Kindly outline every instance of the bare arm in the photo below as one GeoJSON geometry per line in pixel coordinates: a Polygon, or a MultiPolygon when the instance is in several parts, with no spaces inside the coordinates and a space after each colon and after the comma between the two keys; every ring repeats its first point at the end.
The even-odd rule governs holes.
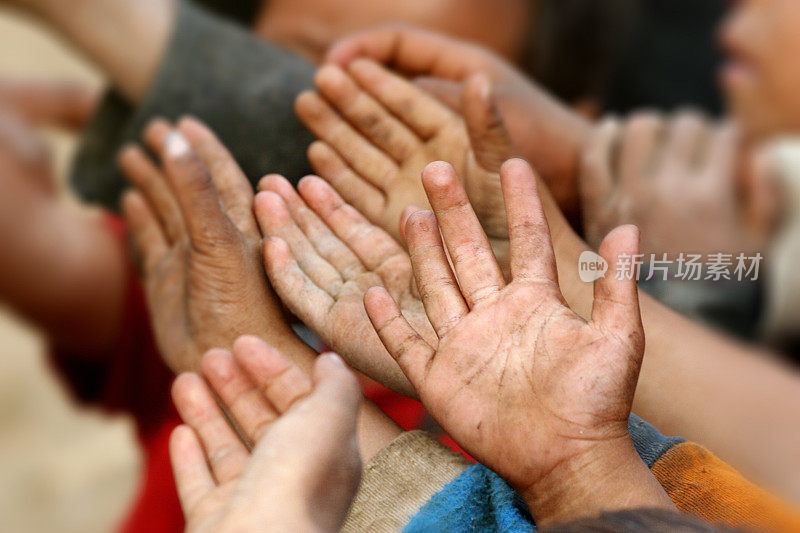
{"type": "Polygon", "coordinates": [[[134,103],[138,102],[146,92],[155,74],[167,45],[175,19],[176,3],[172,0],[77,0],[68,2],[57,0],[12,0],[12,4],[39,18],[62,35],[74,46],[98,66],[121,92],[134,103]]]}

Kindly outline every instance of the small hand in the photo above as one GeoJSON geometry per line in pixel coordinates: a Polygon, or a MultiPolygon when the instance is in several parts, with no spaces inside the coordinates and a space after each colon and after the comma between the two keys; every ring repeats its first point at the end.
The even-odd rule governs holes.
{"type": "Polygon", "coordinates": [[[594,247],[611,228],[624,223],[637,224],[642,230],[643,238],[642,248],[645,253],[665,253],[673,259],[682,253],[751,253],[763,248],[767,237],[747,223],[737,184],[737,162],[741,148],[735,126],[728,124],[715,124],[693,112],[682,112],[668,119],[649,113],[636,114],[621,124],[611,119],[601,123],[583,153],[580,185],[584,226],[588,243],[594,247]]]}
{"type": "Polygon", "coordinates": [[[145,140],[163,163],[163,169],[154,165],[140,148],[132,147],[125,150],[120,159],[123,170],[138,190],[126,194],[124,208],[137,247],[142,254],[144,283],[157,343],[168,364],[177,371],[194,369],[202,353],[214,346],[229,346],[238,335],[256,333],[282,349],[284,342],[294,337],[268,284],[263,268],[260,251],[261,239],[252,210],[253,192],[249,183],[229,153],[206,127],[192,119],[183,119],[174,131],[165,121],[156,121],[146,131],[145,140]]]}
{"type": "Polygon", "coordinates": [[[364,293],[372,286],[384,286],[399,303],[405,316],[419,333],[429,339],[436,338],[414,288],[410,260],[407,253],[386,233],[366,220],[358,211],[346,203],[325,181],[313,176],[302,178],[296,191],[287,180],[279,176],[267,176],[259,184],[260,191],[255,200],[255,212],[265,238],[264,251],[267,272],[273,286],[287,307],[334,349],[343,355],[351,365],[387,386],[409,396],[416,394],[392,357],[388,354],[372,328],[363,306],[364,293]]]}
{"type": "Polygon", "coordinates": [[[487,76],[494,87],[495,98],[514,143],[528,161],[538,169],[561,209],[571,216],[577,214],[578,202],[577,179],[580,150],[591,130],[589,123],[547,93],[527,76],[501,57],[478,45],[422,29],[395,24],[366,30],[347,37],[332,46],[328,53],[326,62],[346,69],[356,58],[368,58],[416,79],[417,84],[458,110],[469,78],[477,74],[487,76]]]}
{"type": "Polygon", "coordinates": [[[427,201],[418,176],[429,161],[440,159],[450,161],[464,179],[466,189],[487,232],[500,256],[507,256],[507,235],[498,172],[500,163],[516,152],[492,103],[490,83],[485,76],[471,78],[465,91],[463,105],[464,119],[414,85],[368,60],[356,60],[351,63],[347,73],[335,66],[322,67],[315,78],[320,93],[307,92],[300,95],[295,103],[298,116],[321,140],[309,147],[309,160],[319,175],[325,179],[348,201],[372,222],[399,239],[400,214],[410,205],[427,206],[427,201]]]}
{"type": "Polygon", "coordinates": [[[233,353],[217,349],[208,352],[202,359],[203,374],[225,408],[252,446],[252,455],[227,420],[203,380],[197,374],[183,374],[176,379],[173,389],[175,403],[186,425],[176,428],[171,437],[170,452],[179,495],[189,532],[261,530],[267,524],[272,531],[336,531],[340,529],[359,483],[361,467],[355,433],[357,413],[361,398],[356,379],[335,354],[321,355],[315,364],[312,380],[275,349],[254,337],[242,337],[233,344],[233,353]]]}
{"type": "MultiPolygon", "coordinates": [[[[466,451],[503,477],[525,497],[539,525],[569,512],[592,513],[597,507],[627,505],[633,493],[652,503],[670,502],[633,449],[627,425],[645,345],[635,280],[608,276],[597,281],[591,321],[585,321],[568,307],[559,289],[555,257],[534,174],[525,162],[511,159],[501,170],[511,248],[511,281],[507,284],[478,220],[451,165],[435,162],[425,169],[422,179],[435,214],[422,210],[410,216],[405,228],[417,285],[438,339],[432,343],[414,332],[385,288],[370,289],[365,298],[366,310],[379,336],[417,391],[428,412],[466,451]],[[644,491],[633,490],[618,502],[607,494],[593,494],[613,471],[632,473],[644,491]],[[600,496],[610,498],[603,502],[593,501],[582,509],[573,503],[600,496]]],[[[600,246],[600,254],[609,262],[609,272],[615,274],[619,255],[638,251],[638,231],[633,226],[614,230],[600,246]]]]}

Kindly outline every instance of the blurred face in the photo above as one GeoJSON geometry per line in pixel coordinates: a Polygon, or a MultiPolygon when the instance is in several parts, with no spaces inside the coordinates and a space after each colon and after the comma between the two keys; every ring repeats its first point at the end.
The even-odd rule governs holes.
{"type": "Polygon", "coordinates": [[[730,58],[722,72],[721,79],[732,109],[750,138],[759,139],[773,135],[800,131],[800,0],[738,0],[721,31],[721,41],[730,58]]]}
{"type": "Polygon", "coordinates": [[[511,59],[516,59],[525,39],[530,22],[530,0],[268,0],[256,24],[257,33],[290,48],[316,62],[322,59],[328,47],[340,38],[359,30],[384,23],[399,22],[430,29],[480,43],[511,59]]]}

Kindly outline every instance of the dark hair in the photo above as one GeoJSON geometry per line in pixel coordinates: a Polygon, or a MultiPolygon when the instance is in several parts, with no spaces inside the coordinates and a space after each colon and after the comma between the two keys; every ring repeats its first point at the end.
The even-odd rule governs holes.
{"type": "Polygon", "coordinates": [[[588,518],[556,525],[542,529],[542,533],[640,533],[644,532],[661,533],[708,533],[731,532],[735,530],[713,525],[693,516],[674,511],[663,509],[637,509],[623,511],[602,513],[599,517],[588,518]]]}
{"type": "Polygon", "coordinates": [[[563,100],[570,103],[586,98],[603,98],[614,68],[620,59],[631,36],[636,19],[637,0],[533,0],[532,13],[534,21],[530,30],[531,38],[527,40],[521,61],[523,68],[545,88],[563,100]]]}

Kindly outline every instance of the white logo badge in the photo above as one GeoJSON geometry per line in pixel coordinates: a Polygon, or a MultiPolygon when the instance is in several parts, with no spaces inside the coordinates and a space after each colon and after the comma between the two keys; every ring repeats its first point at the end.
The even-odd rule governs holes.
{"type": "Polygon", "coordinates": [[[586,250],[580,256],[578,262],[578,272],[580,280],[586,283],[590,283],[596,280],[604,277],[608,269],[608,262],[595,252],[586,250]]]}

